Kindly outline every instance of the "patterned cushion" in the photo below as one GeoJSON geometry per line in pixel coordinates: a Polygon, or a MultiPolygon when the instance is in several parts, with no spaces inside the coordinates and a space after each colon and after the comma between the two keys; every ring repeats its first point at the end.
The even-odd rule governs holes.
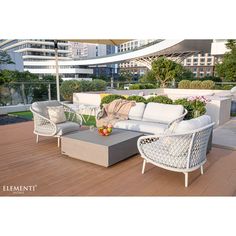
{"type": "Polygon", "coordinates": [[[54,106],[56,107],[51,106],[46,108],[48,109],[48,112],[49,118],[52,122],[56,124],[65,122],[66,121],[66,117],[65,115],[63,106],[54,106]]]}

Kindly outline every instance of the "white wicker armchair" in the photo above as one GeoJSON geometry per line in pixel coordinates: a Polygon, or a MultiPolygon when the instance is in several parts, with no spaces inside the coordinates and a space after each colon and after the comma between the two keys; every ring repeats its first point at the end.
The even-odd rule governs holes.
{"type": "Polygon", "coordinates": [[[30,110],[33,114],[34,122],[34,132],[36,135],[36,141],[38,144],[39,138],[39,136],[46,136],[57,137],[58,139],[58,147],[60,147],[60,138],[63,134],[71,132],[78,130],[82,124],[82,119],[80,115],[78,114],[73,110],[64,104],[61,103],[57,101],[45,101],[41,102],[36,102],[31,105],[30,110]],[[63,106],[67,121],[59,124],[56,124],[50,120],[48,115],[47,108],[47,107],[51,107],[49,106],[63,106]]]}
{"type": "Polygon", "coordinates": [[[185,187],[189,186],[188,185],[188,173],[195,170],[199,168],[201,169],[201,174],[203,174],[203,165],[206,161],[206,152],[209,138],[213,128],[214,123],[211,124],[196,130],[179,134],[171,134],[155,135],[143,136],[138,139],[138,148],[142,158],[144,158],[142,170],[142,174],[144,174],[145,168],[145,164],[149,162],[159,167],[169,170],[179,172],[183,172],[185,175],[185,187]]]}

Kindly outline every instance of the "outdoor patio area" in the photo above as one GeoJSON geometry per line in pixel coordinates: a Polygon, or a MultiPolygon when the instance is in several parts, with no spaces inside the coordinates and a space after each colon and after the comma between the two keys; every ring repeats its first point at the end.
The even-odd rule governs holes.
{"type": "Polygon", "coordinates": [[[1,148],[0,159],[0,185],[15,185],[36,185],[36,190],[33,192],[26,192],[22,195],[14,194],[0,190],[0,195],[17,196],[37,195],[38,196],[232,196],[236,195],[236,151],[217,148],[213,148],[207,158],[207,162],[204,166],[204,175],[200,175],[200,169],[190,173],[189,178],[189,187],[185,188],[183,184],[184,178],[183,174],[165,170],[148,164],[144,175],[141,174],[142,162],[143,160],[137,155],[108,168],[103,167],[71,158],[61,154],[59,149],[56,144],[58,139],[54,138],[40,137],[40,142],[36,144],[33,132],[33,121],[0,126],[0,144],[1,148]]]}

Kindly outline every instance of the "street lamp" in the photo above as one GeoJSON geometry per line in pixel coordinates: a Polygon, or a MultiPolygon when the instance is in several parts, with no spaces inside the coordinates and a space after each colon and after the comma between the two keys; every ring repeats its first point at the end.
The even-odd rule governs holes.
{"type": "Polygon", "coordinates": [[[57,40],[54,40],[55,57],[55,61],[56,73],[56,80],[57,96],[57,100],[60,101],[60,91],[59,78],[59,74],[58,59],[58,44],[57,40]]]}

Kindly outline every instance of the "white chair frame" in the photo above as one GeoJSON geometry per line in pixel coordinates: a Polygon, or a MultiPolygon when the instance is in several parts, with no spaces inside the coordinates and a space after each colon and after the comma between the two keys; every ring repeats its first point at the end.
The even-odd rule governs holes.
{"type": "MultiPolygon", "coordinates": [[[[46,117],[40,114],[33,109],[31,105],[30,110],[33,114],[34,124],[34,134],[36,134],[36,143],[40,142],[39,141],[39,136],[45,136],[56,137],[58,141],[57,143],[58,147],[60,147],[60,143],[61,135],[57,135],[58,130],[56,124],[46,117]]],[[[72,109],[64,104],[61,103],[64,109],[65,110],[63,111],[68,113],[67,117],[67,121],[70,121],[78,123],[80,125],[82,125],[82,117],[72,109]]]]}
{"type": "Polygon", "coordinates": [[[143,160],[142,171],[143,175],[145,171],[145,167],[146,163],[151,163],[157,166],[171,171],[180,172],[184,173],[185,177],[185,187],[188,187],[188,173],[200,168],[201,174],[203,174],[203,166],[206,161],[206,154],[208,142],[211,133],[214,125],[212,122],[211,124],[196,130],[179,134],[173,134],[153,135],[143,136],[138,139],[137,146],[143,160]],[[188,151],[182,153],[178,156],[174,156],[173,152],[179,153],[179,149],[188,151]],[[168,147],[172,147],[172,152],[171,156],[168,147]],[[168,145],[165,144],[168,143],[168,145]]]}

